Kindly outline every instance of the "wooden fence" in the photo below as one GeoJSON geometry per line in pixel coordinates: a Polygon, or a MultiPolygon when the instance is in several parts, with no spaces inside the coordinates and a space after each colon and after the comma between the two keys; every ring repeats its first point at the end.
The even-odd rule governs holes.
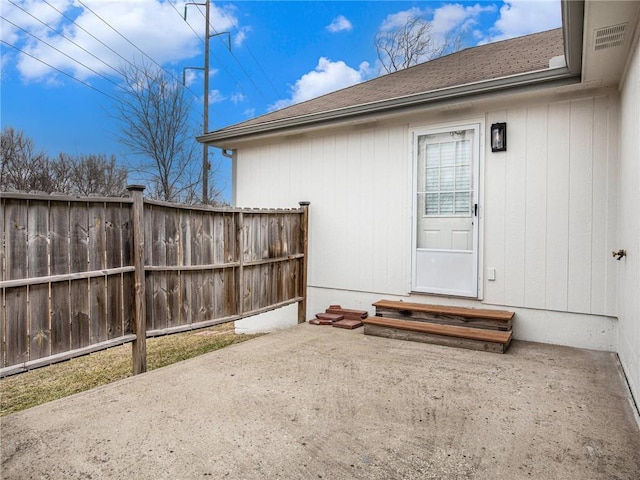
{"type": "Polygon", "coordinates": [[[302,201],[299,209],[218,209],[170,204],[142,199],[142,188],[132,186],[130,198],[84,198],[23,194],[0,194],[0,265],[2,269],[0,321],[0,377],[126,343],[133,343],[133,373],[146,371],[146,338],[229,322],[298,302],[298,321],[305,322],[308,204],[302,201]]]}

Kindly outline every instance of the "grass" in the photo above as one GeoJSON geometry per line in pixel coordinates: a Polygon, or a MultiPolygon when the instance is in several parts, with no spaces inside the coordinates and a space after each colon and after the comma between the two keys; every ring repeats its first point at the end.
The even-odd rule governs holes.
{"type": "MultiPolygon", "coordinates": [[[[0,417],[57,399],[123,379],[132,375],[131,345],[127,344],[60,363],[5,378],[0,381],[0,417]]],[[[159,368],[253,338],[258,335],[235,335],[233,328],[233,323],[202,330],[147,339],[147,371],[159,368]]]]}

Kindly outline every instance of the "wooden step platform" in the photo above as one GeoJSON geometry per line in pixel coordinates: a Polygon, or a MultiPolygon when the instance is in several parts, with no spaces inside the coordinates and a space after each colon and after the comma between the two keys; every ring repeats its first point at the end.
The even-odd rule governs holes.
{"type": "Polygon", "coordinates": [[[377,316],[363,319],[365,334],[412,341],[465,348],[498,353],[504,353],[507,349],[512,337],[512,332],[448,325],[436,324],[420,321],[396,319],[377,316]]]}
{"type": "Polygon", "coordinates": [[[376,308],[376,316],[368,319],[364,319],[364,334],[407,340],[500,353],[505,353],[512,339],[512,324],[514,312],[499,310],[468,308],[385,300],[381,300],[373,304],[376,308]]]}
{"type": "Polygon", "coordinates": [[[380,316],[448,325],[465,326],[506,331],[511,331],[514,312],[499,310],[481,309],[434,305],[386,300],[381,300],[373,304],[376,308],[376,315],[380,316]]]}

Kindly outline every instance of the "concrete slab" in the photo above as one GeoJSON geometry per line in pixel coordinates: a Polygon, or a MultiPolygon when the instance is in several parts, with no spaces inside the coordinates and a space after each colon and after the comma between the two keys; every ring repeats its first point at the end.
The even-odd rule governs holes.
{"type": "Polygon", "coordinates": [[[2,418],[1,424],[2,476],[8,479],[179,479],[212,478],[255,479],[277,478],[374,479],[637,479],[640,468],[640,433],[614,354],[515,341],[507,353],[501,355],[367,336],[362,332],[305,324],[113,384],[2,418]]]}

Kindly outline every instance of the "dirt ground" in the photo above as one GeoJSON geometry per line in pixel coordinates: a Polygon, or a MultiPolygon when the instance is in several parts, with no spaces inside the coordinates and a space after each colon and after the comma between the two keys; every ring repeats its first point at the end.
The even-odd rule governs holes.
{"type": "Polygon", "coordinates": [[[515,341],[506,355],[480,352],[367,336],[360,329],[352,331],[303,324],[155,371],[1,418],[1,475],[7,479],[199,479],[204,478],[263,479],[638,479],[640,470],[640,432],[615,354],[515,341]]]}

